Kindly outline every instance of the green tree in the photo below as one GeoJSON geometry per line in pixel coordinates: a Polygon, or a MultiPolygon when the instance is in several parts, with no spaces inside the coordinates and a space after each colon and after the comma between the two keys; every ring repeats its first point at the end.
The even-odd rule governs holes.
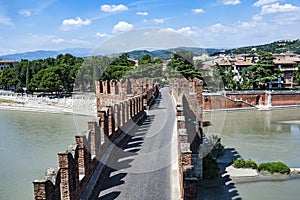
{"type": "Polygon", "coordinates": [[[129,57],[128,53],[124,53],[122,54],[117,58],[116,58],[112,61],[110,65],[115,66],[129,66],[133,67],[135,64],[135,62],[129,59],[129,57]]]}
{"type": "Polygon", "coordinates": [[[6,68],[8,69],[3,69],[0,74],[0,84],[4,89],[8,89],[12,86],[16,88],[17,82],[17,80],[15,76],[14,69],[15,68],[6,68]]]}
{"type": "MultiPolygon", "coordinates": [[[[196,70],[194,64],[193,66],[193,62],[192,57],[193,59],[192,53],[188,51],[181,50],[175,53],[168,64],[168,66],[178,72],[187,79],[196,77],[202,79],[201,74],[201,73],[196,70]]],[[[168,70],[171,72],[172,72],[172,70],[168,70]]]]}
{"type": "Polygon", "coordinates": [[[249,78],[249,74],[247,70],[245,69],[243,69],[241,77],[240,85],[240,89],[247,90],[252,89],[252,86],[249,78]]]}
{"type": "Polygon", "coordinates": [[[46,92],[54,92],[58,93],[58,92],[62,91],[63,85],[62,87],[61,72],[61,68],[57,66],[55,67],[50,67],[39,71],[39,72],[35,74],[32,80],[29,85],[29,90],[34,91],[36,90],[46,92]]]}
{"type": "Polygon", "coordinates": [[[294,83],[297,83],[295,84],[300,85],[300,64],[298,64],[297,67],[298,67],[297,71],[294,72],[294,78],[293,79],[294,83]]]}
{"type": "Polygon", "coordinates": [[[259,61],[254,65],[250,67],[250,75],[251,79],[250,81],[253,87],[253,89],[263,89],[267,88],[267,84],[270,82],[279,78],[281,74],[280,75],[280,71],[277,67],[275,69],[274,58],[271,53],[265,52],[261,52],[259,61]]]}
{"type": "Polygon", "coordinates": [[[142,65],[152,63],[152,58],[149,54],[146,54],[142,55],[142,56],[138,63],[140,64],[138,65],[142,65]]]}
{"type": "Polygon", "coordinates": [[[228,67],[227,70],[226,74],[225,72],[224,75],[224,80],[225,88],[228,89],[237,89],[238,87],[238,83],[235,79],[235,76],[233,72],[232,67],[228,67]]]}

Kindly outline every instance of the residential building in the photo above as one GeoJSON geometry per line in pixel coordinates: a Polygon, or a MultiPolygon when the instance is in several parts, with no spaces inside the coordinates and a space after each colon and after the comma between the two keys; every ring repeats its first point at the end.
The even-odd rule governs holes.
{"type": "Polygon", "coordinates": [[[6,69],[14,66],[17,62],[18,61],[12,60],[0,60],[0,71],[3,71],[1,70],[6,69]]]}

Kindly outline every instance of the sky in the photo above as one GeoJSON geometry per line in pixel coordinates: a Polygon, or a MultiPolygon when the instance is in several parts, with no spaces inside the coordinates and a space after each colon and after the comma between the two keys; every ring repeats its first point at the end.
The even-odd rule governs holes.
{"type": "Polygon", "coordinates": [[[200,47],[209,48],[230,48],[270,43],[277,40],[294,39],[300,39],[300,0],[294,0],[174,0],[170,1],[164,0],[150,0],[134,1],[128,0],[120,1],[90,0],[86,1],[72,0],[0,0],[0,55],[40,50],[59,50],[69,48],[92,48],[125,32],[146,28],[156,28],[181,34],[196,42],[200,47]]]}

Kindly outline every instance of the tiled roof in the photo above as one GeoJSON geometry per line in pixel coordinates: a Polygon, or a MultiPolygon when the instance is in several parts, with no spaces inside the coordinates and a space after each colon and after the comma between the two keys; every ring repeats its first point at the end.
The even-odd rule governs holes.
{"type": "Polygon", "coordinates": [[[16,63],[18,61],[12,60],[0,60],[0,63],[16,63]]]}
{"type": "Polygon", "coordinates": [[[254,65],[250,62],[248,62],[241,60],[222,60],[217,63],[221,66],[231,66],[231,62],[235,62],[233,63],[237,66],[249,66],[254,65]]]}
{"type": "Polygon", "coordinates": [[[291,57],[284,57],[282,58],[278,58],[274,59],[274,63],[277,64],[297,64],[295,63],[300,62],[300,59],[299,58],[291,57]]]}

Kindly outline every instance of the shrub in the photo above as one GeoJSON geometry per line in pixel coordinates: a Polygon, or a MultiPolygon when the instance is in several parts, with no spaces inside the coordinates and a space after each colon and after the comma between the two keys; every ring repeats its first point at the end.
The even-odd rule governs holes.
{"type": "Polygon", "coordinates": [[[267,171],[271,173],[275,173],[288,174],[290,172],[290,168],[285,164],[282,162],[269,162],[265,163],[261,163],[258,168],[259,171],[267,171]]]}
{"type": "Polygon", "coordinates": [[[214,159],[215,158],[219,158],[223,156],[225,151],[225,149],[223,145],[221,143],[221,139],[219,138],[218,137],[217,141],[212,150],[211,153],[214,159]]]}
{"type": "Polygon", "coordinates": [[[245,162],[242,158],[238,158],[233,161],[233,166],[236,168],[244,168],[245,166],[245,162]]]}
{"type": "Polygon", "coordinates": [[[217,163],[213,158],[211,154],[208,154],[207,156],[203,158],[203,177],[207,179],[214,179],[218,178],[219,174],[219,171],[220,169],[217,163]]]}
{"type": "Polygon", "coordinates": [[[245,161],[245,165],[244,168],[248,168],[257,169],[258,167],[256,163],[254,163],[256,162],[250,159],[245,161]]]}

